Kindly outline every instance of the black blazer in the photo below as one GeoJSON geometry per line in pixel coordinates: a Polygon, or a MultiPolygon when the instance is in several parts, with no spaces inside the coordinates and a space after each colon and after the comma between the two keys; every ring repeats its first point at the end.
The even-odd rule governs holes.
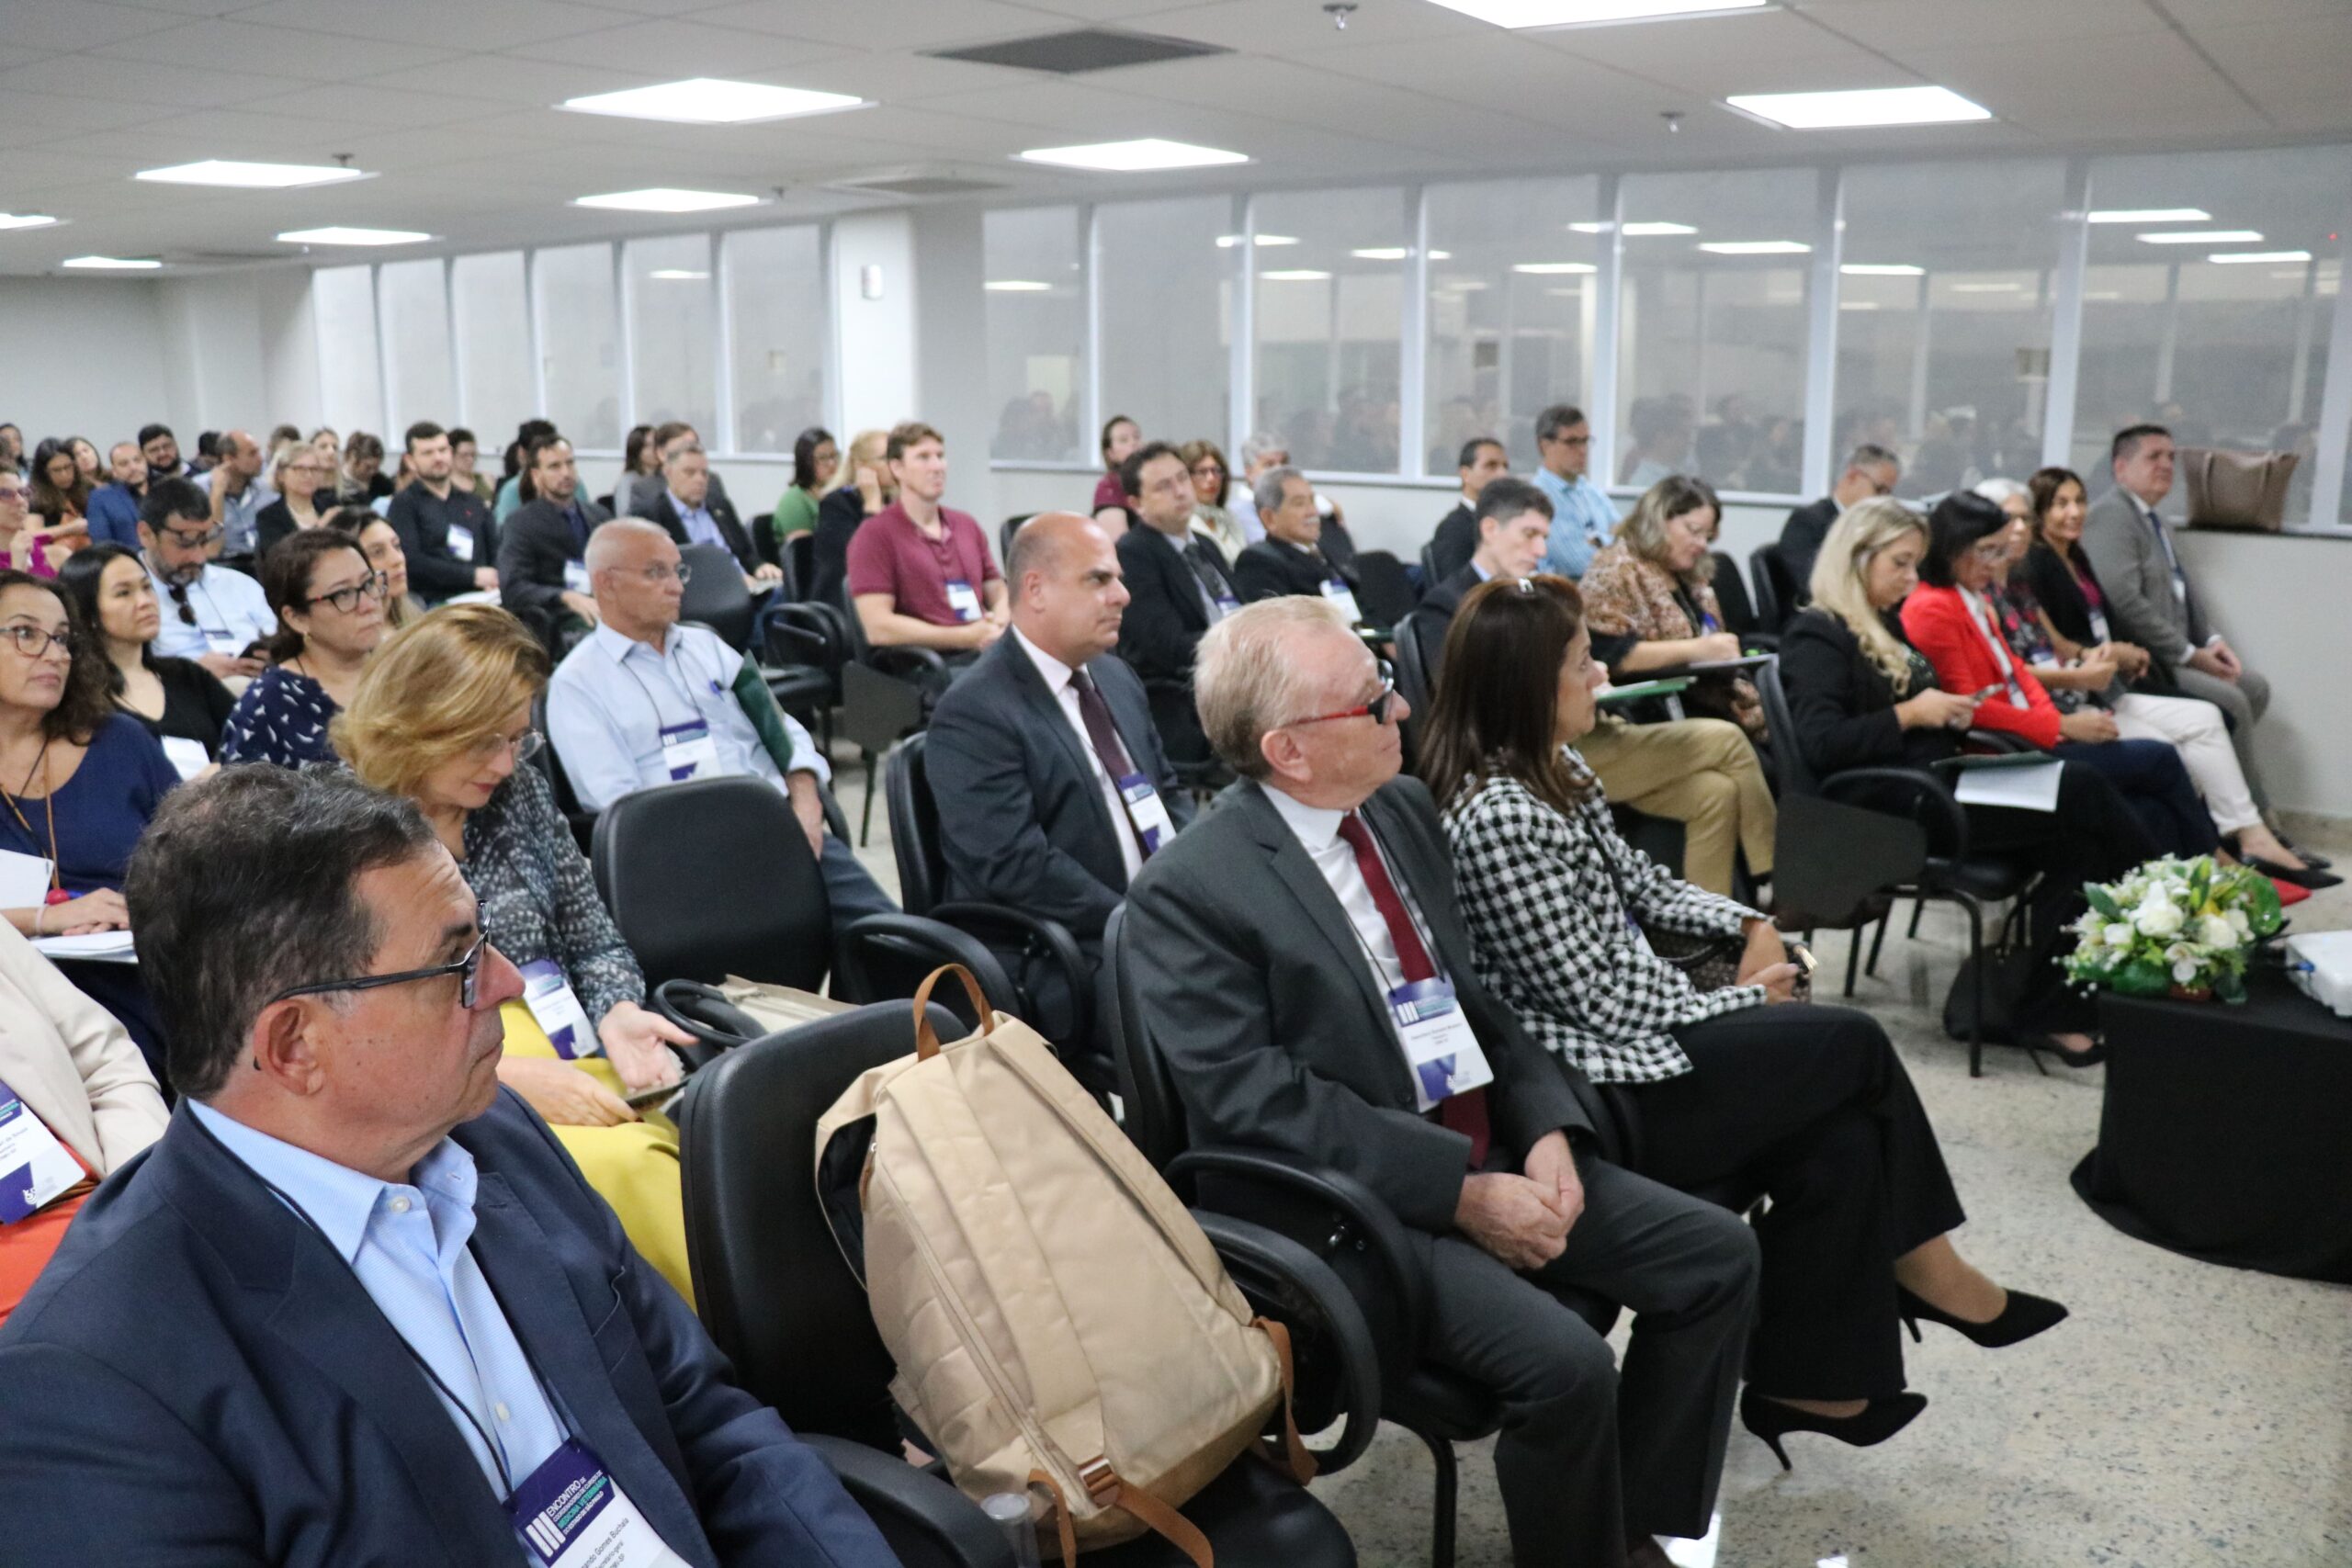
{"type": "Polygon", "coordinates": [[[1336,566],[1319,551],[1306,550],[1270,536],[1245,547],[1234,562],[1231,577],[1239,596],[1245,603],[1287,595],[1321,596],[1324,583],[1339,575],[1336,566]]]}
{"type": "MultiPolygon", "coordinates": [[[[720,532],[722,540],[745,573],[755,572],[762,564],[749,534],[732,505],[714,491],[707,495],[705,504],[720,532]]],[[[690,542],[681,516],[665,489],[646,510],[646,519],[662,526],[682,548],[690,542]]]]}
{"type": "MultiPolygon", "coordinates": [[[[1891,682],[1865,654],[1858,636],[1838,616],[1814,607],[1792,618],[1781,635],[1778,669],[1790,703],[1796,734],[1792,739],[1809,768],[1819,775],[1868,765],[1921,765],[1959,752],[1960,736],[1944,728],[1904,729],[1893,710],[1898,699],[1891,682]]],[[[1905,641],[1899,621],[1888,615],[1889,629],[1899,641],[1905,641]]]]}
{"type": "MultiPolygon", "coordinates": [[[[925,758],[948,874],[948,897],[1010,904],[1057,920],[1082,941],[1093,942],[1126,889],[1125,867],[1110,810],[1096,782],[1092,761],[1033,661],[1010,631],[989,648],[940,697],[929,727],[925,758]]],[[[1084,667],[1107,704],[1131,762],[1153,779],[1174,825],[1181,829],[1192,818],[1192,799],[1177,784],[1151,719],[1142,682],[1115,655],[1103,655],[1084,667]]]]}
{"type": "MultiPolygon", "coordinates": [[[[2050,547],[2037,538],[2023,565],[2031,592],[2057,630],[2071,641],[2089,646],[2101,641],[2091,623],[2089,602],[2066,562],[2050,547]]],[[[2147,674],[2132,684],[2132,690],[2159,694],[2177,693],[2178,688],[2168,662],[2161,656],[2151,659],[2147,674]]],[[[2086,555],[2076,550],[2074,563],[2095,586],[2101,586],[2086,555]]],[[[2109,607],[2109,634],[2114,640],[2132,641],[2132,629],[2116,622],[2109,607]]]]}
{"type": "MultiPolygon", "coordinates": [[[[1131,889],[1124,941],[1157,1042],[1169,1060],[1195,1145],[1269,1148],[1337,1169],[1363,1181],[1409,1225],[1431,1235],[1451,1230],[1467,1164],[1469,1140],[1416,1113],[1412,1084],[1374,974],[1343,908],[1260,784],[1247,780],[1223,792],[1212,811],[1145,865],[1131,889]]],[[[1419,779],[1397,777],[1361,806],[1428,927],[1441,963],[1495,1073],[1488,1101],[1497,1144],[1517,1156],[1554,1129],[1585,1142],[1600,1114],[1591,1086],[1537,1045],[1478,982],[1454,890],[1453,871],[1432,798],[1419,779]]]]}
{"type": "MultiPolygon", "coordinates": [[[[501,600],[505,608],[519,615],[531,611],[544,620],[563,612],[564,565],[583,559],[584,545],[575,535],[564,511],[544,498],[524,504],[509,516],[500,531],[497,557],[501,600]]],[[[611,513],[585,495],[574,496],[590,530],[611,518],[611,513]]]]}
{"type": "Polygon", "coordinates": [[[386,517],[397,534],[404,554],[412,589],[431,604],[475,589],[475,566],[491,564],[495,558],[495,527],[491,510],[473,492],[453,486],[447,501],[435,501],[421,483],[411,484],[393,497],[386,517]],[[463,558],[452,553],[448,532],[452,523],[469,529],[473,536],[473,550],[463,558]]]}
{"type": "Polygon", "coordinates": [[[1791,511],[1779,540],[1782,558],[1801,596],[1804,595],[1813,567],[1829,530],[1841,512],[1833,497],[1826,497],[1791,511]]]}
{"type": "Polygon", "coordinates": [[[1142,679],[1149,696],[1152,717],[1170,754],[1189,761],[1206,759],[1209,750],[1197,716],[1191,683],[1195,649],[1212,623],[1204,594],[1235,592],[1222,558],[1214,547],[1197,539],[1182,546],[1146,525],[1131,527],[1117,544],[1118,558],[1131,598],[1124,615],[1117,654],[1142,679]]]}
{"type": "Polygon", "coordinates": [[[1476,552],[1479,541],[1475,508],[1465,501],[1456,506],[1438,524],[1430,544],[1431,563],[1440,581],[1461,570],[1476,552]]]}
{"type": "Polygon", "coordinates": [[[866,517],[860,491],[853,485],[837,488],[820,501],[817,521],[813,528],[811,582],[804,587],[803,598],[827,604],[837,603],[846,581],[846,555],[851,540],[866,517]]]}

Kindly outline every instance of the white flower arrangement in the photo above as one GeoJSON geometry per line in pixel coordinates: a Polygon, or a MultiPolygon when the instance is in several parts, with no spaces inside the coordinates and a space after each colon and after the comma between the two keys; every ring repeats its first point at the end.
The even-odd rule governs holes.
{"type": "Polygon", "coordinates": [[[2065,964],[2070,980],[2137,997],[2207,993],[2233,1001],[2244,999],[2247,955],[2255,942],[2278,931],[2284,923],[2277,890],[2267,878],[2245,866],[2219,866],[2209,855],[2185,860],[2168,857],[2144,863],[2118,883],[2085,886],[2088,908],[2071,927],[2078,944],[2065,964]]]}

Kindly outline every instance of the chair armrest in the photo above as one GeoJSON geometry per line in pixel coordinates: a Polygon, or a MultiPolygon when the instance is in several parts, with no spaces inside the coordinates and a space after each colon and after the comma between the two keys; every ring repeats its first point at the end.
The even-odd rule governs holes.
{"type": "Polygon", "coordinates": [[[716,987],[690,979],[673,978],[658,985],[650,999],[653,1011],[695,1037],[695,1045],[684,1049],[692,1066],[700,1067],[718,1053],[764,1035],[770,1031],[728,1000],[716,987]]]}
{"type": "Polygon", "coordinates": [[[1335,1420],[1344,1420],[1337,1443],[1316,1453],[1319,1474],[1333,1474],[1355,1461],[1368,1446],[1380,1419],[1381,1390],[1376,1348],[1360,1307],[1336,1273],[1301,1245],[1270,1229],[1233,1216],[1196,1210],[1192,1213],[1255,1312],[1283,1325],[1290,1336],[1295,1372],[1293,1407],[1301,1433],[1322,1431],[1335,1420]]]}
{"type": "Polygon", "coordinates": [[[890,1454],[845,1438],[820,1434],[801,1434],[798,1438],[828,1463],[854,1502],[871,1517],[892,1549],[910,1568],[937,1563],[942,1568],[1016,1568],[1011,1545],[978,1505],[948,1483],[890,1454]]]}
{"type": "Polygon", "coordinates": [[[1911,815],[1928,827],[1928,818],[1948,836],[1951,859],[1967,858],[1969,835],[1966,813],[1944,780],[1924,769],[1872,766],[1845,770],[1822,780],[1818,793],[1825,798],[1834,800],[1870,786],[1892,786],[1906,791],[1911,798],[1911,815]]]}
{"type": "Polygon", "coordinates": [[[1977,750],[1996,753],[2016,753],[2038,749],[2023,737],[2013,733],[1972,728],[1965,734],[1965,743],[1977,750]]]}
{"type": "Polygon", "coordinates": [[[1075,1048],[1089,1048],[1092,1041],[1093,972],[1069,930],[1057,921],[1003,905],[955,901],[933,906],[928,918],[971,934],[990,946],[1015,949],[1025,957],[1037,957],[1060,972],[1067,984],[1072,1010],[1072,1028],[1067,1043],[1075,1048]]]}
{"type": "Polygon", "coordinates": [[[859,1004],[911,998],[914,986],[900,989],[879,982],[866,956],[876,949],[911,957],[925,975],[947,963],[960,964],[973,974],[990,1007],[1010,1012],[1017,1006],[1017,993],[995,953],[975,935],[936,919],[894,912],[862,917],[839,934],[834,969],[835,994],[842,1000],[859,1004]]]}
{"type": "Polygon", "coordinates": [[[867,658],[869,665],[882,673],[902,676],[915,675],[946,669],[944,658],[936,649],[912,645],[893,645],[886,647],[870,647],[867,658]]]}

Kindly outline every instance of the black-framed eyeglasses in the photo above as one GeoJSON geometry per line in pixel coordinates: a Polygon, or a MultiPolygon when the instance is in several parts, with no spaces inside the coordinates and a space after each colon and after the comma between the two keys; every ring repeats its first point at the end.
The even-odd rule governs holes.
{"type": "Polygon", "coordinates": [[[43,657],[53,643],[70,659],[75,649],[75,640],[70,632],[53,632],[33,625],[18,624],[0,627],[0,635],[8,638],[18,654],[29,660],[37,660],[43,657]]]}
{"type": "Polygon", "coordinates": [[[1381,682],[1378,691],[1364,704],[1346,709],[1292,721],[1293,724],[1307,724],[1369,716],[1376,725],[1385,724],[1396,694],[1393,671],[1385,660],[1377,662],[1376,668],[1381,682]]]}
{"type": "Polygon", "coordinates": [[[481,967],[491,941],[485,912],[478,911],[478,941],[462,955],[452,963],[386,975],[363,976],[302,985],[283,990],[268,999],[264,1007],[298,997],[370,989],[456,975],[460,977],[459,1001],[469,1011],[477,1005],[481,967]]]}
{"type": "Polygon", "coordinates": [[[381,601],[388,590],[388,578],[381,572],[375,572],[359,583],[307,599],[303,603],[306,609],[322,603],[332,604],[339,613],[350,614],[355,611],[363,596],[381,601]]]}
{"type": "Polygon", "coordinates": [[[225,526],[215,525],[199,532],[166,527],[160,531],[163,536],[184,548],[208,548],[224,536],[225,526]]]}

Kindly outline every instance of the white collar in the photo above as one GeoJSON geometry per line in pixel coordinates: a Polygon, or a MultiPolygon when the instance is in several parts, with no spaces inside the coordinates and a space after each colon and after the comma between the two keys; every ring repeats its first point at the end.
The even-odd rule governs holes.
{"type": "Polygon", "coordinates": [[[1263,792],[1277,812],[1311,855],[1318,855],[1328,851],[1338,839],[1341,824],[1348,814],[1342,810],[1310,806],[1296,799],[1271,783],[1261,783],[1263,792]]]}
{"type": "Polygon", "coordinates": [[[1057,695],[1068,686],[1074,673],[1074,669],[1043,649],[1016,626],[1011,628],[1019,645],[1032,660],[1046,682],[1050,692],[1057,695]]]}

